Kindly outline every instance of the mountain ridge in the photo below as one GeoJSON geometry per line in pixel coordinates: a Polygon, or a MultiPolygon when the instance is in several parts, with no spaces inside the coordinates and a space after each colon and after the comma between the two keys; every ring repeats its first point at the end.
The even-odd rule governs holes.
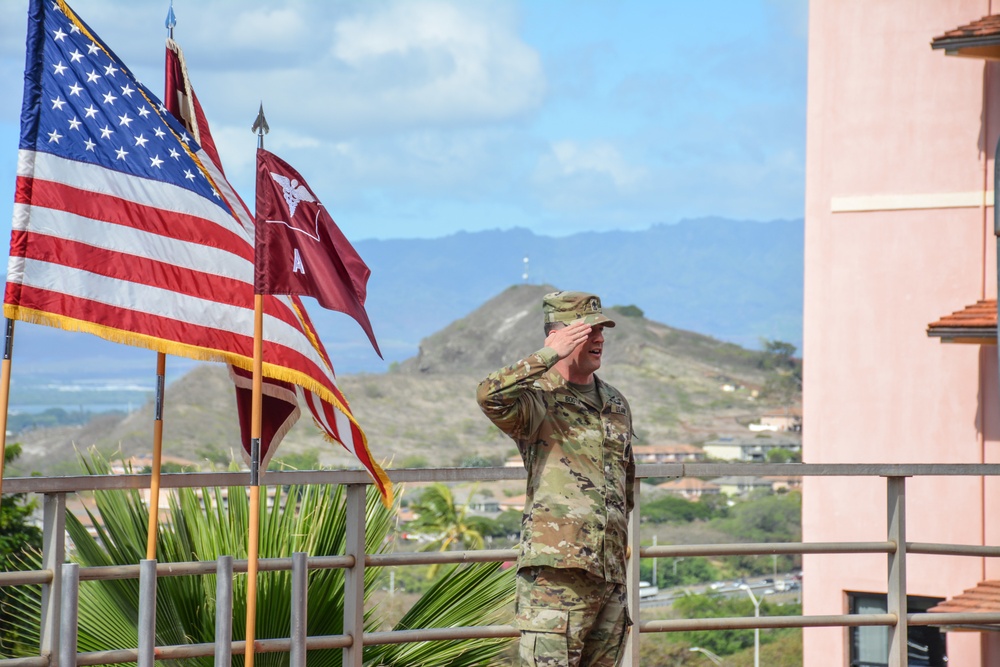
{"type": "MultiPolygon", "coordinates": [[[[802,220],[758,222],[706,218],[634,231],[587,232],[561,237],[543,237],[523,228],[458,233],[437,239],[361,240],[354,244],[373,272],[368,286],[367,308],[386,360],[378,360],[360,327],[346,315],[318,308],[306,299],[311,317],[339,373],[380,372],[415,355],[421,340],[457,320],[514,283],[523,283],[524,257],[528,257],[528,284],[546,284],[598,293],[606,305],[637,305],[652,319],[748,347],[757,346],[761,338],[782,340],[801,347],[803,251],[802,220]]],[[[17,406],[18,386],[52,382],[129,380],[153,390],[155,352],[110,343],[97,337],[19,322],[14,346],[12,404],[17,406]]],[[[166,368],[172,378],[195,367],[195,361],[171,357],[166,368]]]]}
{"type": "MultiPolygon", "coordinates": [[[[488,372],[515,361],[543,345],[541,295],[555,288],[548,285],[512,285],[469,313],[422,340],[418,354],[385,373],[344,375],[338,381],[367,437],[374,457],[391,467],[454,466],[480,461],[499,465],[516,451],[512,443],[482,416],[475,401],[475,386],[488,372]]],[[[605,358],[598,375],[624,392],[633,408],[639,444],[687,443],[700,444],[713,437],[747,434],[745,424],[790,399],[793,404],[799,397],[768,396],[765,390],[775,375],[767,354],[645,318],[638,309],[605,308],[618,325],[606,331],[605,358]]],[[[200,365],[167,387],[164,414],[164,454],[224,467],[239,444],[234,392],[224,365],[200,365]]],[[[151,403],[122,418],[102,417],[83,426],[32,430],[16,436],[25,449],[15,471],[75,474],[73,449],[94,446],[109,454],[120,448],[125,455],[150,454],[153,412],[151,403]]],[[[328,444],[308,419],[300,419],[283,443],[275,458],[338,467],[357,467],[356,461],[342,449],[328,444]]]]}

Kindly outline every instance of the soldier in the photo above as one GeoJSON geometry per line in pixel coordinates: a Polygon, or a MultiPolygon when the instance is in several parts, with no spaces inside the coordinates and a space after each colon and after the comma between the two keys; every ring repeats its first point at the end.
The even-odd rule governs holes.
{"type": "Polygon", "coordinates": [[[545,346],[532,355],[490,375],[478,385],[477,399],[484,414],[517,443],[528,475],[517,578],[516,625],[521,631],[519,650],[521,665],[611,667],[620,664],[627,628],[631,625],[626,606],[627,519],[632,507],[635,466],[631,443],[632,425],[630,408],[622,394],[593,374],[601,367],[605,327],[615,327],[615,322],[603,314],[599,297],[581,292],[555,292],[544,296],[545,346]]]}

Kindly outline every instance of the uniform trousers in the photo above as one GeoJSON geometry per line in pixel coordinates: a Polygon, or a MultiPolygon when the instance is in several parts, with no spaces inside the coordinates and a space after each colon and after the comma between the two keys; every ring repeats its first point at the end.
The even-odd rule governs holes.
{"type": "Polygon", "coordinates": [[[627,629],[630,625],[625,585],[611,583],[584,570],[572,568],[526,567],[518,571],[516,593],[516,625],[522,631],[519,646],[519,664],[523,667],[615,667],[621,663],[627,629]]]}

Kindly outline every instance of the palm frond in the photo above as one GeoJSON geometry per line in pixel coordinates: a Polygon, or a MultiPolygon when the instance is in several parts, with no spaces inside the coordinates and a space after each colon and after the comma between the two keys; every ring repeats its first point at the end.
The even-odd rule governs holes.
{"type": "MultiPolygon", "coordinates": [[[[223,554],[246,559],[249,512],[248,492],[244,487],[181,489],[168,493],[167,518],[157,526],[157,558],[159,562],[213,561],[223,554]]],[[[259,557],[287,558],[297,551],[317,556],[345,554],[347,517],[345,487],[326,485],[280,487],[261,512],[259,557]]],[[[497,609],[507,607],[513,596],[513,575],[490,564],[450,569],[401,620],[399,627],[446,627],[483,624],[497,609]]],[[[136,564],[145,557],[147,506],[137,489],[94,492],[95,511],[88,511],[97,535],[89,533],[79,519],[67,511],[67,530],[74,546],[74,559],[83,566],[136,564]]],[[[79,650],[92,651],[137,647],[139,600],[138,579],[84,582],[80,587],[79,650]]],[[[215,642],[215,576],[166,576],[157,580],[156,645],[215,642]]],[[[444,666],[487,665],[503,650],[504,640],[470,640],[459,642],[365,647],[365,664],[444,666]]],[[[313,569],[309,574],[307,633],[311,636],[343,633],[344,573],[342,569],[313,569]]],[[[284,638],[290,635],[291,572],[261,572],[258,579],[256,634],[257,638],[284,638]]],[[[373,487],[368,489],[365,511],[367,554],[384,552],[394,518],[373,487]]],[[[233,640],[244,639],[247,577],[236,575],[233,582],[233,640]]],[[[36,636],[40,622],[37,588],[24,587],[22,598],[24,632],[36,636]]],[[[307,658],[310,667],[340,667],[342,650],[310,651],[307,658]]],[[[287,653],[268,653],[255,656],[260,667],[283,667],[289,663],[287,653]]],[[[95,451],[82,461],[90,474],[108,474],[110,466],[95,451]]],[[[365,569],[365,598],[375,588],[381,573],[375,568],[365,569]]],[[[380,626],[377,607],[365,611],[366,630],[373,631],[380,626]]],[[[179,661],[186,667],[209,667],[212,657],[179,661]]],[[[243,656],[233,656],[234,666],[242,665],[243,656]]]]}

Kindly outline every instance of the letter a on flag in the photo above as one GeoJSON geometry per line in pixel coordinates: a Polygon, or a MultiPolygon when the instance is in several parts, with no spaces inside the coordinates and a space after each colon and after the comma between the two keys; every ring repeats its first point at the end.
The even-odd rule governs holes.
{"type": "Polygon", "coordinates": [[[377,353],[381,354],[364,306],[370,270],[339,229],[329,213],[296,170],[275,155],[261,148],[257,153],[255,261],[255,290],[260,294],[305,295],[313,297],[325,308],[349,314],[361,325],[377,353]]]}

